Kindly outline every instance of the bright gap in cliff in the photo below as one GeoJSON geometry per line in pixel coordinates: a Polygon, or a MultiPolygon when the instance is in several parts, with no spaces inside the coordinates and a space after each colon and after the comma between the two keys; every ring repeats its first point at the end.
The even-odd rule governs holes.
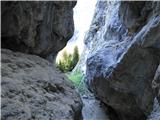
{"type": "Polygon", "coordinates": [[[82,52],[84,47],[84,38],[85,34],[89,29],[89,27],[91,23],[94,12],[95,7],[96,3],[97,0],[85,1],[87,0],[78,0],[76,6],[74,8],[74,21],[75,29],[74,34],[70,40],[69,40],[67,44],[58,54],[56,60],[56,62],[60,62],[59,61],[62,57],[63,52],[66,51],[68,53],[72,54],[74,50],[74,47],[77,46],[78,48],[80,56],[82,52]]]}
{"type": "Polygon", "coordinates": [[[92,21],[93,16],[95,7],[97,0],[85,1],[87,0],[78,0],[76,5],[73,10],[74,10],[74,21],[75,29],[73,37],[69,40],[67,44],[58,54],[56,59],[56,63],[59,69],[66,74],[68,78],[72,81],[76,88],[78,88],[78,91],[82,93],[81,91],[84,91],[84,84],[81,84],[83,80],[83,74],[78,70],[75,71],[77,72],[70,72],[73,70],[77,63],[83,50],[84,46],[84,39],[85,35],[89,29],[90,25],[92,21]],[[78,51],[79,55],[77,55],[77,49],[78,47],[78,51]]]}

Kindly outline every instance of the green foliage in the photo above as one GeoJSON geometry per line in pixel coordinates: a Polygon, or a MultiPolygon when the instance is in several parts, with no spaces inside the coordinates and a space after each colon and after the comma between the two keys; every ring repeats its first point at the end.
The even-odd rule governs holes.
{"type": "Polygon", "coordinates": [[[57,64],[57,66],[62,72],[67,72],[72,70],[76,65],[79,59],[79,53],[78,48],[79,47],[75,46],[73,54],[68,54],[65,50],[62,55],[62,59],[58,61],[60,62],[57,64]]]}
{"type": "Polygon", "coordinates": [[[60,59],[59,64],[58,66],[61,71],[63,71],[63,63],[61,61],[60,59]]]}
{"type": "Polygon", "coordinates": [[[74,67],[77,63],[79,59],[79,53],[78,48],[79,47],[75,46],[73,56],[73,65],[74,67]]]}
{"type": "Polygon", "coordinates": [[[74,82],[74,83],[77,87],[80,83],[83,77],[82,73],[79,71],[78,72],[67,74],[68,78],[73,82],[74,82]]]}
{"type": "Polygon", "coordinates": [[[66,74],[69,80],[71,80],[76,88],[78,89],[79,93],[83,95],[85,92],[87,88],[85,87],[84,80],[84,76],[80,70],[78,70],[73,73],[68,73],[66,74]]]}

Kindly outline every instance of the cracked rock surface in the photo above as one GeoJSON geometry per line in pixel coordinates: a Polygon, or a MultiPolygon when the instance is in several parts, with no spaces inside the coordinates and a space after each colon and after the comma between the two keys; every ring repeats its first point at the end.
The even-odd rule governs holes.
{"type": "Polygon", "coordinates": [[[79,96],[74,87],[66,77],[64,74],[60,73],[57,69],[53,67],[53,65],[46,60],[34,55],[30,55],[12,51],[6,49],[2,49],[2,78],[1,85],[2,89],[1,98],[2,103],[1,110],[2,120],[26,120],[30,119],[43,120],[80,120],[81,116],[82,102],[79,96]]]}

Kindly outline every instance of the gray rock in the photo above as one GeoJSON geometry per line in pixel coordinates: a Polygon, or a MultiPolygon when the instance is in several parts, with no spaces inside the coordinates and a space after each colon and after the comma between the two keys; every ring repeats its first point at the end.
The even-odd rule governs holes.
{"type": "Polygon", "coordinates": [[[53,65],[46,60],[39,57],[35,55],[29,55],[17,52],[13,52],[6,49],[2,49],[2,78],[1,85],[2,89],[1,98],[1,116],[2,120],[30,120],[34,119],[39,120],[80,120],[81,116],[82,102],[77,92],[75,92],[74,86],[68,80],[65,75],[61,73],[53,67],[53,65]]]}
{"type": "Polygon", "coordinates": [[[121,2],[120,4],[119,15],[122,22],[123,20],[123,24],[128,28],[129,32],[134,32],[145,23],[147,19],[145,18],[150,14],[151,10],[152,4],[151,2],[141,1],[139,2],[121,2]]]}
{"type": "Polygon", "coordinates": [[[54,56],[55,54],[65,46],[67,42],[72,36],[74,31],[73,12],[73,7],[75,6],[76,2],[77,1],[66,1],[62,2],[54,1],[47,1],[49,2],[43,1],[30,1],[22,2],[18,1],[14,2],[8,2],[2,1],[1,6],[2,7],[1,11],[2,33],[1,31],[2,43],[2,48],[6,48],[9,49],[16,51],[22,51],[20,52],[35,54],[45,58],[50,58],[50,55],[54,56]]]}
{"type": "Polygon", "coordinates": [[[160,104],[160,64],[159,67],[158,67],[155,75],[154,78],[152,85],[152,86],[155,91],[155,93],[160,104]]]}
{"type": "Polygon", "coordinates": [[[82,53],[80,57],[80,59],[77,64],[73,71],[74,73],[77,70],[81,70],[85,75],[86,69],[86,63],[87,57],[90,53],[91,52],[92,52],[103,44],[100,45],[100,43],[101,39],[96,39],[99,38],[99,34],[104,32],[103,31],[104,29],[100,28],[105,25],[105,21],[107,6],[108,6],[107,1],[100,1],[100,3],[99,1],[97,5],[96,3],[96,7],[95,12],[93,18],[95,19],[92,19],[92,23],[89,30],[86,34],[84,40],[85,44],[84,48],[85,47],[83,52],[82,53]]]}
{"type": "Polygon", "coordinates": [[[150,113],[152,109],[154,100],[154,93],[152,87],[152,82],[157,68],[159,64],[160,50],[160,12],[160,2],[129,2],[103,1],[99,1],[96,6],[100,6],[104,5],[106,7],[97,7],[94,18],[92,22],[91,27],[85,39],[86,49],[83,51],[87,51],[88,55],[82,56],[83,59],[86,58],[86,82],[90,90],[103,102],[117,114],[117,119],[124,120],[145,120],[150,113]],[[97,24],[102,20],[101,17],[103,18],[103,24],[97,24]]]}

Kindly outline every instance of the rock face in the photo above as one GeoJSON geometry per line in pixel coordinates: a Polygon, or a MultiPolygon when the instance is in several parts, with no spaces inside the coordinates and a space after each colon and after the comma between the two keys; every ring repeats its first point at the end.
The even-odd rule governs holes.
{"type": "MultiPolygon", "coordinates": [[[[147,116],[151,111],[153,106],[154,96],[152,85],[152,81],[154,77],[156,71],[159,64],[160,50],[160,2],[130,2],[122,1],[124,2],[112,1],[98,1],[93,21],[92,22],[91,27],[85,39],[86,48],[84,51],[89,54],[85,55],[86,59],[86,82],[90,90],[92,90],[95,95],[111,109],[117,114],[116,120],[145,120],[147,116]]],[[[82,58],[84,59],[84,55],[82,58]]]]}
{"type": "Polygon", "coordinates": [[[78,94],[75,90],[74,86],[68,81],[64,74],[60,73],[53,65],[53,60],[51,64],[43,58],[52,59],[51,57],[55,55],[59,50],[63,48],[69,39],[73,35],[74,29],[73,16],[73,12],[72,8],[74,7],[76,3],[75,1],[65,2],[45,2],[40,1],[18,2],[6,2],[2,1],[1,4],[2,31],[1,36],[2,44],[2,48],[8,48],[6,49],[2,49],[2,79],[1,83],[2,89],[1,98],[2,102],[1,111],[1,116],[2,120],[45,120],[79,120],[83,117],[81,117],[82,102],[78,94]],[[36,54],[34,55],[28,55],[30,54],[36,54]],[[39,56],[44,58],[37,57],[39,56]]]}
{"type": "Polygon", "coordinates": [[[52,55],[54,56],[57,52],[65,46],[68,40],[72,37],[74,30],[73,14],[73,10],[72,10],[76,3],[75,1],[65,2],[52,1],[52,2],[39,1],[31,2],[4,2],[4,0],[1,4],[2,8],[1,14],[2,22],[2,30],[1,34],[2,38],[2,47],[16,51],[22,51],[20,52],[35,54],[45,58],[49,57],[52,55]]]}
{"type": "Polygon", "coordinates": [[[158,67],[155,75],[154,78],[152,85],[155,91],[155,93],[160,104],[160,64],[159,67],[158,67]]]}
{"type": "Polygon", "coordinates": [[[33,55],[29,55],[17,52],[13,52],[6,49],[2,49],[2,79],[1,83],[2,89],[1,97],[2,103],[1,110],[2,108],[1,114],[2,120],[26,120],[30,119],[43,120],[52,120],[50,119],[59,120],[76,120],[81,119],[81,115],[82,103],[80,98],[78,94],[76,93],[74,88],[64,75],[55,69],[52,64],[45,60],[37,56],[33,55]]]}

